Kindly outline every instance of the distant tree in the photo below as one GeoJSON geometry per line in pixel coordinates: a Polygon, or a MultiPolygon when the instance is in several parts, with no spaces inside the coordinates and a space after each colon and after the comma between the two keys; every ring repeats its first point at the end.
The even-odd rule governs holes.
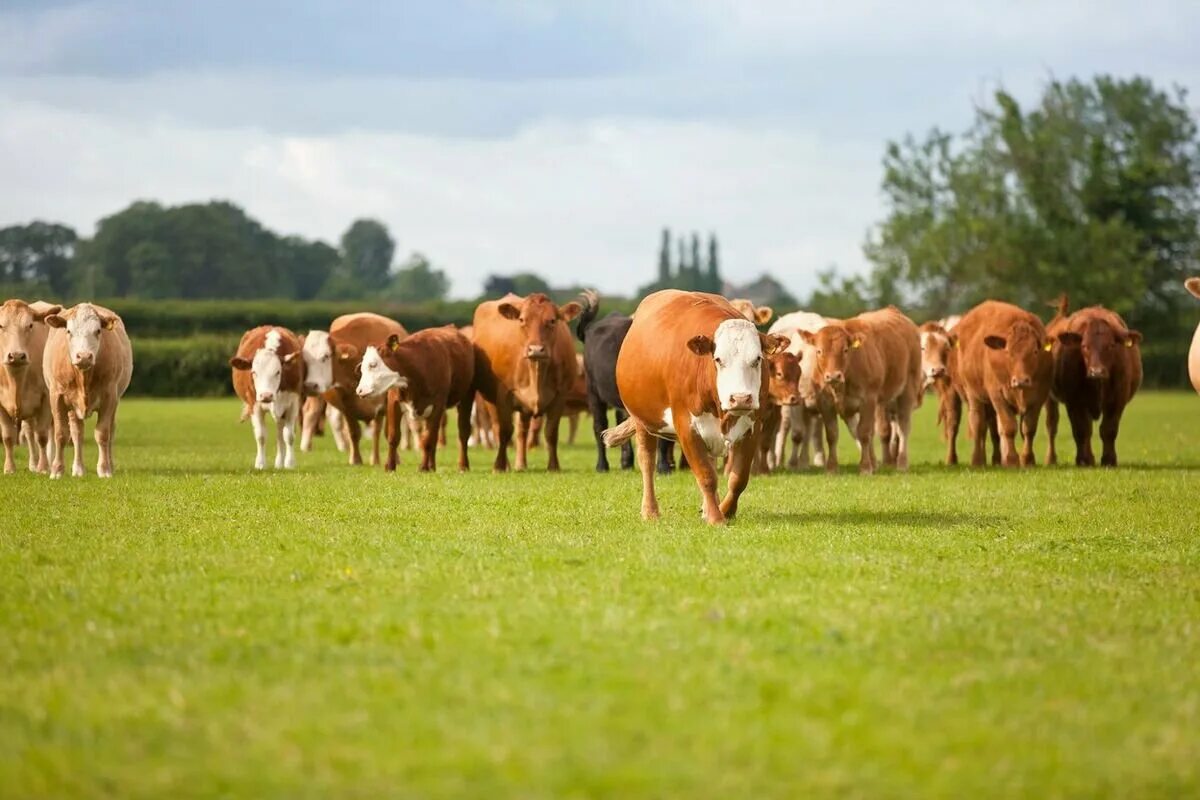
{"type": "Polygon", "coordinates": [[[832,267],[818,273],[818,285],[804,304],[805,309],[829,317],[841,319],[850,317],[877,306],[872,297],[866,281],[861,276],[842,276],[832,267]]]}
{"type": "Polygon", "coordinates": [[[722,288],[723,281],[720,275],[718,246],[717,239],[714,233],[710,233],[708,241],[708,258],[706,274],[706,283],[705,290],[714,293],[720,293],[722,288]]]}
{"type": "Polygon", "coordinates": [[[348,278],[367,291],[381,290],[388,285],[395,248],[395,243],[384,224],[374,219],[359,219],[354,221],[341,238],[341,249],[343,278],[348,278]]]}
{"type": "Polygon", "coordinates": [[[484,297],[488,299],[496,299],[511,293],[516,294],[516,286],[511,276],[492,274],[485,280],[484,287],[484,297]]]}
{"type": "Polygon", "coordinates": [[[321,241],[310,242],[298,237],[288,237],[280,241],[281,257],[286,266],[296,299],[307,300],[315,298],[327,282],[339,263],[340,255],[336,249],[321,241]]]}
{"type": "Polygon", "coordinates": [[[14,288],[39,286],[59,298],[66,296],[70,290],[69,279],[70,264],[75,252],[78,239],[76,232],[66,225],[36,221],[26,225],[16,225],[0,229],[0,281],[14,288]]]}
{"type": "Polygon", "coordinates": [[[669,228],[664,227],[662,231],[662,237],[658,260],[658,283],[662,286],[667,286],[671,280],[670,241],[671,240],[669,228]]]}
{"type": "Polygon", "coordinates": [[[427,258],[419,253],[412,253],[406,263],[395,273],[387,295],[405,302],[421,302],[433,300],[444,300],[449,290],[451,282],[442,270],[433,269],[427,258]]]}

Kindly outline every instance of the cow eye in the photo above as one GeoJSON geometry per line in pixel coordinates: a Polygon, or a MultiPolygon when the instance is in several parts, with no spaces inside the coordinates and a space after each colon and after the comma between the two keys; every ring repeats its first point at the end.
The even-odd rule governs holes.
{"type": "Polygon", "coordinates": [[[823,349],[821,348],[817,348],[816,352],[818,356],[823,355],[823,349]]]}
{"type": "Polygon", "coordinates": [[[717,366],[719,367],[723,366],[723,361],[719,358],[714,357],[714,361],[717,366]]]}

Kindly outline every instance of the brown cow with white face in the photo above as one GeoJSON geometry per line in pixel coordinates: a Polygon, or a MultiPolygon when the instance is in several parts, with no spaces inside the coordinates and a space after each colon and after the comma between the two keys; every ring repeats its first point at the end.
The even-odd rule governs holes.
{"type": "Polygon", "coordinates": [[[243,402],[242,420],[251,419],[256,445],[255,469],[262,470],[266,465],[265,445],[266,437],[264,414],[269,413],[276,419],[277,431],[275,468],[294,468],[296,464],[294,446],[295,429],[300,416],[305,367],[301,351],[301,341],[291,330],[277,326],[259,326],[246,332],[240,341],[237,352],[230,360],[234,391],[243,402]]]}
{"type": "MultiPolygon", "coordinates": [[[[1200,324],[1198,326],[1190,346],[1188,361],[1189,378],[1195,390],[1200,393],[1200,324]]],[[[1185,280],[1185,287],[1195,298],[1200,299],[1200,277],[1193,277],[1185,280]]]]}
{"type": "Polygon", "coordinates": [[[763,417],[763,428],[755,464],[756,472],[767,474],[778,466],[775,444],[784,416],[801,403],[799,388],[801,369],[798,355],[785,351],[768,356],[769,386],[763,417]]]}
{"type": "Polygon", "coordinates": [[[951,466],[958,463],[956,444],[961,418],[962,401],[954,388],[952,376],[957,368],[957,336],[948,330],[939,322],[926,322],[920,326],[921,360],[924,392],[932,388],[938,399],[937,421],[941,425],[943,438],[947,444],[946,463],[951,466]]]}
{"type": "Polygon", "coordinates": [[[475,342],[486,367],[485,377],[481,382],[481,392],[494,407],[499,429],[498,453],[493,468],[505,472],[508,468],[507,446],[513,437],[513,411],[519,414],[514,469],[524,470],[527,462],[528,429],[532,418],[545,415],[545,440],[548,457],[547,470],[559,471],[558,446],[559,422],[577,374],[576,355],[567,323],[581,313],[582,307],[578,302],[569,302],[560,308],[544,294],[536,293],[524,298],[511,294],[499,300],[482,302],[476,309],[473,322],[475,342]]]}
{"type": "Polygon", "coordinates": [[[1034,464],[1033,442],[1042,407],[1049,395],[1053,374],[1051,347],[1042,322],[1037,316],[1010,304],[997,301],[985,301],[966,313],[955,328],[959,343],[958,366],[953,378],[955,389],[968,405],[970,434],[973,440],[972,466],[981,466],[986,462],[985,441],[988,433],[989,413],[994,413],[1001,440],[1001,463],[1007,466],[1034,464]],[[1018,460],[1015,441],[1018,425],[1025,440],[1018,460]]]}
{"type": "Polygon", "coordinates": [[[68,431],[73,444],[74,457],[71,475],[78,477],[84,474],[82,451],[84,421],[93,412],[98,414],[94,434],[98,450],[97,474],[101,477],[112,477],[114,468],[112,453],[116,414],[120,400],[129,385],[132,374],[132,349],[121,318],[113,311],[95,304],[81,303],[71,308],[45,317],[44,322],[51,328],[44,351],[42,366],[54,423],[55,444],[50,471],[51,479],[61,478],[64,473],[63,460],[68,431]]]}
{"type": "Polygon", "coordinates": [[[29,466],[31,471],[45,473],[48,469],[48,449],[52,423],[50,404],[42,368],[43,355],[50,328],[43,322],[46,317],[62,310],[58,305],[39,304],[35,305],[14,299],[0,304],[0,434],[3,438],[5,475],[15,472],[13,450],[23,423],[28,427],[29,466]]]}
{"type": "MultiPolygon", "coordinates": [[[[361,375],[356,392],[361,397],[381,397],[391,390],[397,392],[400,406],[409,418],[423,420],[421,471],[434,471],[436,467],[436,451],[444,413],[450,406],[458,409],[459,469],[465,472],[469,467],[467,445],[471,432],[471,410],[478,383],[477,364],[474,345],[452,325],[419,331],[403,339],[393,334],[384,342],[367,347],[361,365],[361,375]]],[[[401,428],[393,423],[389,428],[387,471],[395,470],[401,428]]]]}
{"type": "MultiPolygon", "coordinates": [[[[1121,317],[1112,311],[1098,306],[1079,310],[1055,328],[1056,342],[1052,349],[1054,360],[1054,376],[1051,404],[1056,400],[1065,405],[1076,446],[1076,465],[1094,467],[1095,459],[1091,444],[1093,421],[1098,420],[1102,445],[1101,465],[1117,466],[1116,442],[1123,410],[1141,385],[1140,333],[1128,329],[1121,317]]],[[[1047,432],[1052,452],[1058,416],[1047,414],[1047,432]]]]}
{"type": "Polygon", "coordinates": [[[915,324],[895,307],[864,313],[844,321],[831,321],[817,332],[799,331],[804,341],[816,349],[814,382],[819,392],[831,400],[830,405],[821,409],[829,452],[826,457],[826,469],[832,472],[837,470],[838,415],[848,422],[857,415],[856,438],[860,447],[860,472],[873,473],[876,467],[872,437],[878,423],[884,439],[885,461],[905,470],[908,465],[908,442],[912,412],[919,402],[922,382],[919,333],[915,324]]]}
{"type": "Polygon", "coordinates": [[[665,289],[647,296],[638,306],[616,362],[616,383],[629,418],[603,435],[606,446],[617,447],[636,435],[643,482],[642,516],[648,520],[659,517],[654,488],[656,437],[678,440],[703,496],[703,518],[710,524],[722,523],[736,513],[739,498],[748,483],[770,381],[766,357],[787,349],[786,337],[762,334],[719,295],[665,289]],[[717,478],[712,458],[732,453],[727,494],[722,502],[716,501],[717,478]]]}

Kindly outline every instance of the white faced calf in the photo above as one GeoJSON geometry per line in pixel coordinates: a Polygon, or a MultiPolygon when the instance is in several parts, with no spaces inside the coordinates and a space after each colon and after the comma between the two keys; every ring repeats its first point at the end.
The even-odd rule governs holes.
{"type": "Polygon", "coordinates": [[[269,411],[277,421],[277,441],[276,468],[295,468],[294,429],[300,413],[301,399],[300,387],[303,381],[304,364],[296,337],[288,331],[260,328],[247,334],[239,347],[239,353],[229,361],[234,371],[234,386],[246,406],[243,419],[248,415],[252,421],[257,448],[255,469],[264,469],[266,463],[264,414],[269,411]],[[249,371],[249,382],[244,378],[249,371]]]}

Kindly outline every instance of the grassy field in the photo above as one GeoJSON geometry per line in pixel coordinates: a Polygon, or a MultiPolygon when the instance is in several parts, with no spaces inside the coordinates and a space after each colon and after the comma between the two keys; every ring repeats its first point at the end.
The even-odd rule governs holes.
{"type": "Polygon", "coordinates": [[[94,478],[95,447],[88,435],[88,478],[58,482],[27,474],[0,478],[0,795],[8,797],[559,797],[1179,797],[1200,795],[1200,399],[1191,394],[1144,394],[1128,412],[1116,472],[1061,467],[1017,472],[941,468],[930,402],[920,412],[909,474],[785,474],[753,479],[736,522],[718,530],[701,525],[690,474],[661,480],[662,522],[639,521],[640,481],[632,474],[595,475],[589,429],[566,454],[564,474],[545,475],[540,451],[531,473],[493,476],[488,453],[474,451],[476,472],[419,475],[408,453],[398,474],[345,466],[327,438],[290,473],[252,474],[253,440],[233,401],[127,401],[122,407],[111,483],[94,478]]]}

